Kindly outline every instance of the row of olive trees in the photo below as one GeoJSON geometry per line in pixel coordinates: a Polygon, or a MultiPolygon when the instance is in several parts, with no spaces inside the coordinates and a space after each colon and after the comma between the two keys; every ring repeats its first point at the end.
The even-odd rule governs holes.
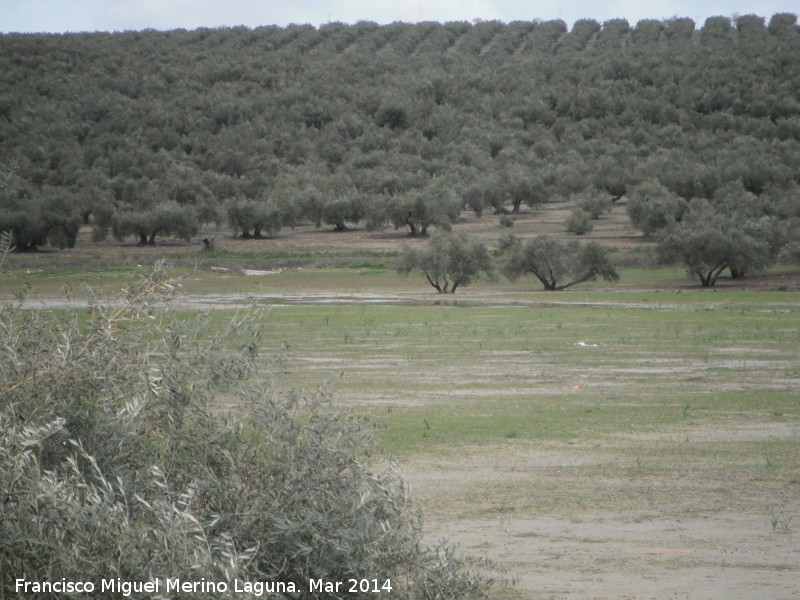
{"type": "Polygon", "coordinates": [[[376,165],[378,185],[364,185],[358,181],[358,175],[341,174],[328,179],[307,173],[277,177],[271,184],[256,182],[221,191],[234,196],[221,205],[212,206],[213,193],[207,189],[183,203],[174,200],[158,203],[152,194],[145,196],[118,195],[117,209],[111,210],[101,205],[93,209],[96,239],[101,239],[109,229],[119,239],[138,234],[142,243],[153,243],[156,234],[187,237],[196,233],[197,226],[203,223],[224,221],[235,235],[245,239],[269,237],[286,227],[293,227],[300,221],[329,226],[340,232],[358,225],[375,231],[388,227],[405,230],[413,237],[426,236],[431,227],[448,230],[458,219],[463,209],[472,210],[479,218],[487,209],[496,214],[521,212],[522,206],[533,207],[560,193],[568,194],[570,190],[552,180],[546,184],[540,173],[516,167],[500,169],[494,174],[466,185],[454,176],[422,176],[413,172],[413,168],[400,164],[391,169],[384,165],[376,165]],[[179,205],[187,208],[181,219],[175,211],[179,205]]]}
{"type": "Polygon", "coordinates": [[[164,185],[156,182],[130,181],[116,192],[82,205],[71,194],[50,187],[45,190],[24,188],[0,191],[0,229],[13,231],[20,251],[32,250],[47,245],[63,248],[74,246],[82,222],[92,223],[94,241],[102,241],[110,235],[120,241],[133,237],[140,245],[154,245],[159,238],[173,237],[189,241],[203,226],[226,224],[234,235],[246,239],[272,237],[284,228],[293,227],[301,221],[330,226],[339,232],[361,224],[374,231],[388,227],[404,229],[413,237],[426,236],[432,226],[447,230],[456,222],[465,206],[481,216],[488,204],[497,212],[504,212],[508,204],[513,212],[519,212],[522,202],[532,207],[545,199],[544,191],[536,189],[536,178],[521,176],[502,185],[476,184],[459,195],[456,183],[443,178],[393,193],[366,193],[355,191],[322,190],[312,185],[289,189],[285,186],[261,197],[252,198],[239,194],[224,202],[215,204],[209,191],[190,199],[176,200],[172,195],[162,196],[164,185]]]}
{"type": "MultiPolygon", "coordinates": [[[[762,271],[780,259],[787,262],[800,263],[800,209],[791,197],[786,198],[785,208],[794,216],[786,218],[760,213],[749,204],[741,205],[739,212],[717,206],[706,200],[696,200],[687,205],[673,198],[652,183],[635,190],[628,208],[636,220],[641,210],[653,220],[664,219],[663,225],[653,230],[656,262],[665,265],[682,264],[690,275],[697,277],[703,287],[712,287],[726,269],[734,279],[762,271]],[[641,196],[647,193],[661,193],[662,203],[653,208],[647,203],[641,204],[641,196]]],[[[452,293],[484,274],[490,278],[497,267],[512,281],[526,274],[534,276],[547,291],[560,290],[599,278],[611,282],[617,281],[619,276],[606,248],[594,240],[583,244],[575,240],[565,242],[548,235],[540,235],[524,242],[512,235],[502,236],[498,250],[499,258],[494,260],[484,242],[460,234],[443,232],[435,233],[425,248],[413,248],[405,244],[396,270],[404,275],[419,269],[434,289],[441,294],[452,293]]]]}
{"type": "MultiPolygon", "coordinates": [[[[197,591],[192,598],[237,598],[232,581],[269,581],[294,586],[296,593],[269,595],[275,598],[369,598],[375,594],[310,590],[308,580],[377,579],[381,588],[390,581],[391,597],[405,600],[488,599],[489,581],[448,547],[423,544],[422,517],[398,468],[371,453],[375,429],[358,417],[334,406],[325,390],[310,394],[281,391],[274,382],[286,357],[282,349],[272,361],[271,373],[259,373],[259,348],[270,345],[261,332],[258,314],[220,327],[203,318],[179,321],[165,304],[175,288],[159,264],[152,274],[131,286],[111,305],[52,313],[10,304],[0,310],[0,531],[0,598],[19,597],[18,579],[34,582],[92,581],[99,587],[101,581],[146,582],[169,579],[228,583],[227,592],[197,591]]],[[[39,600],[64,597],[55,593],[29,591],[24,597],[39,600]]],[[[135,592],[129,597],[142,600],[154,595],[135,592]]]]}
{"type": "Polygon", "coordinates": [[[270,199],[265,201],[238,199],[229,203],[226,213],[229,226],[235,235],[245,238],[261,238],[267,235],[274,235],[284,227],[292,227],[302,218],[321,227],[323,223],[340,232],[363,223],[368,229],[377,230],[389,226],[399,229],[406,229],[412,237],[427,235],[430,227],[435,226],[442,229],[450,229],[461,213],[463,202],[452,189],[441,185],[431,185],[397,194],[382,194],[346,193],[326,199],[320,191],[311,189],[301,191],[295,201],[270,199]]]}
{"type": "Polygon", "coordinates": [[[398,272],[405,274],[415,271],[421,271],[430,285],[440,294],[451,294],[461,287],[467,286],[482,275],[492,278],[494,269],[499,266],[504,275],[513,280],[525,275],[532,275],[549,291],[562,290],[578,284],[600,278],[610,282],[618,282],[619,276],[606,249],[595,241],[582,244],[575,240],[565,243],[552,236],[541,235],[524,242],[512,235],[503,236],[500,245],[500,257],[494,261],[485,243],[459,233],[435,232],[425,248],[415,248],[405,245],[397,265],[398,272]]]}
{"type": "MultiPolygon", "coordinates": [[[[396,22],[386,25],[365,21],[350,25],[337,22],[328,23],[316,28],[309,24],[291,25],[287,28],[263,27],[252,30],[242,27],[232,30],[238,35],[246,38],[246,43],[288,55],[313,51],[320,54],[354,53],[383,51],[403,56],[422,53],[446,53],[477,56],[484,55],[503,57],[522,52],[565,52],[588,49],[591,39],[596,38],[595,49],[617,48],[624,44],[626,36],[631,36],[634,44],[651,43],[660,39],[673,43],[688,43],[696,31],[695,20],[675,17],[667,20],[643,19],[632,25],[624,18],[609,19],[603,22],[585,18],[577,20],[570,29],[565,21],[559,19],[548,21],[514,21],[506,24],[499,21],[458,21],[442,23],[426,21],[415,24],[396,22]],[[562,44],[556,42],[564,36],[562,44]]],[[[794,23],[790,14],[780,13],[772,16],[767,26],[764,17],[750,14],[733,17],[713,16],[706,19],[702,29],[697,30],[703,43],[732,39],[736,32],[747,39],[758,36],[789,34],[794,23]]],[[[206,29],[190,33],[195,37],[209,38],[219,44],[227,33],[206,29]]]]}
{"type": "Polygon", "coordinates": [[[711,288],[726,269],[734,279],[761,271],[781,260],[797,262],[796,249],[800,241],[800,206],[794,193],[783,189],[775,189],[758,196],[747,190],[741,181],[735,181],[717,190],[710,199],[698,198],[686,199],[671,191],[656,180],[649,180],[635,187],[628,198],[627,211],[632,223],[656,242],[657,260],[662,263],[679,263],[685,265],[689,274],[698,278],[702,286],[711,288]]]}

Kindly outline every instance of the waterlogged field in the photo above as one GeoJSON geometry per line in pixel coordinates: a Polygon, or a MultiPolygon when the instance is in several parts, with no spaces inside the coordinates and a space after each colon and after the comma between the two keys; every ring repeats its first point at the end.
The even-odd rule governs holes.
{"type": "MultiPolygon", "coordinates": [[[[515,587],[497,590],[497,598],[704,598],[713,599],[792,598],[800,587],[800,291],[792,288],[699,290],[685,281],[671,291],[660,282],[681,276],[679,271],[625,272],[623,280],[639,279],[637,285],[610,290],[598,285],[564,293],[531,292],[531,282],[497,285],[484,282],[452,297],[435,296],[419,280],[399,278],[385,270],[365,268],[278,273],[267,277],[188,275],[177,310],[188,319],[205,310],[219,323],[258,307],[265,356],[284,355],[277,383],[281,388],[330,389],[339,404],[369,418],[376,428],[380,451],[399,462],[427,516],[427,536],[458,542],[463,553],[490,559],[516,581],[515,587]]],[[[47,293],[32,296],[31,306],[64,306],[47,293]]],[[[33,289],[58,290],[44,273],[33,289]]],[[[89,275],[76,273],[70,286],[75,294],[89,275]]],[[[99,285],[114,286],[118,274],[106,273],[99,285]]],[[[11,276],[5,285],[19,286],[11,276]]]]}
{"type": "Polygon", "coordinates": [[[291,357],[283,381],[306,388],[334,380],[337,397],[350,406],[387,409],[373,412],[387,430],[381,435],[387,449],[398,454],[423,451],[460,453],[464,446],[513,440],[517,443],[582,440],[587,435],[629,433],[711,419],[720,420],[750,408],[759,419],[786,416],[798,408],[800,308],[779,295],[774,303],[673,302],[675,298],[585,302],[542,298],[532,299],[530,305],[482,306],[463,301],[452,305],[416,304],[403,305],[329,304],[272,306],[265,314],[267,338],[287,345],[291,357]]]}
{"type": "Polygon", "coordinates": [[[333,297],[265,303],[266,340],[289,348],[283,384],[310,390],[330,384],[338,401],[371,418],[379,431],[380,447],[399,461],[428,512],[428,535],[456,540],[467,553],[491,558],[520,581],[509,597],[543,598],[682,597],[724,598],[791,597],[800,584],[800,336],[800,298],[797,293],[737,292],[659,292],[485,295],[472,293],[449,301],[370,296],[368,302],[333,297]]]}

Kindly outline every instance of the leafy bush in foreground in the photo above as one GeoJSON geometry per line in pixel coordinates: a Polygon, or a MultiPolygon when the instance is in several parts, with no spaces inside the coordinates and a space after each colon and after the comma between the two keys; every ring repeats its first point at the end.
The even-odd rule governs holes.
{"type": "MultiPolygon", "coordinates": [[[[243,597],[233,589],[234,580],[294,583],[296,590],[268,595],[275,598],[372,598],[371,593],[308,591],[308,580],[392,579],[392,599],[485,598],[487,582],[457,559],[450,548],[421,546],[422,520],[410,500],[408,487],[393,464],[374,471],[367,452],[373,431],[353,415],[333,408],[324,389],[310,396],[256,388],[253,379],[258,361],[259,332],[256,320],[238,319],[217,333],[206,320],[176,321],[162,304],[173,288],[158,265],[152,275],[131,286],[114,304],[81,311],[46,312],[6,306],[0,314],[0,517],[0,597],[17,597],[14,581],[94,581],[98,587],[103,579],[145,583],[173,577],[192,582],[229,582],[228,592],[198,591],[192,598],[243,597]],[[218,409],[222,399],[236,408],[225,413],[218,409]]],[[[26,598],[62,597],[55,593],[25,593],[26,598]]],[[[162,593],[132,593],[133,598],[168,597],[162,593]]]]}

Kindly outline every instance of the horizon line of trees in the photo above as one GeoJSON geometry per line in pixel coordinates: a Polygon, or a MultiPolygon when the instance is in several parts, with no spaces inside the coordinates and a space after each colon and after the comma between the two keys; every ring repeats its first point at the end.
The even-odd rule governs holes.
{"type": "MultiPolygon", "coordinates": [[[[692,18],[676,16],[663,19],[644,18],[632,26],[626,18],[613,18],[602,21],[590,18],[578,18],[571,27],[562,19],[544,20],[540,19],[503,21],[482,19],[446,21],[395,22],[384,24],[362,19],[352,24],[334,21],[316,26],[309,23],[294,23],[286,25],[198,27],[190,30],[183,28],[110,31],[102,30],[58,33],[28,32],[0,32],[0,36],[57,36],[61,37],[108,36],[133,36],[137,39],[144,35],[159,34],[176,35],[194,33],[202,40],[218,31],[227,31],[257,35],[259,43],[266,37],[269,51],[292,45],[304,51],[352,52],[355,44],[362,44],[370,51],[389,49],[405,52],[447,50],[458,43],[460,51],[487,52],[490,41],[499,45],[498,51],[510,52],[524,50],[526,46],[536,50],[564,51],[590,49],[594,42],[605,48],[629,44],[647,44],[656,41],[706,43],[739,34],[749,37],[765,34],[776,36],[789,34],[796,26],[795,13],[774,13],[767,24],[765,17],[754,14],[726,16],[722,15],[708,16],[700,29],[692,18]],[[571,36],[566,43],[547,48],[534,42],[549,38],[553,45],[566,35],[571,36]]],[[[254,43],[251,38],[244,43],[254,43]]]]}

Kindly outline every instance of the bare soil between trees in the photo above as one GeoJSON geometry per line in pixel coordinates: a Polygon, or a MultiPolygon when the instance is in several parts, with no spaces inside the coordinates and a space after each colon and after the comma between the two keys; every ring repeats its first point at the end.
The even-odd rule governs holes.
{"type": "MultiPolygon", "coordinates": [[[[444,538],[459,545],[460,551],[475,557],[488,557],[515,579],[519,597],[573,600],[641,599],[658,600],[691,599],[719,600],[790,599],[800,597],[800,544],[794,521],[787,530],[771,530],[769,508],[753,513],[734,500],[731,506],[705,506],[702,490],[685,489],[685,506],[659,506],[654,497],[663,481],[639,476],[610,477],[590,450],[591,441],[582,448],[565,450],[535,450],[505,454],[497,449],[455,460],[416,461],[403,465],[416,497],[425,498],[429,516],[425,526],[428,541],[444,538]],[[570,467],[598,472],[581,482],[591,500],[591,487],[616,489],[628,496],[617,510],[609,509],[605,500],[597,510],[589,502],[581,509],[570,508],[542,514],[535,506],[542,501],[541,481],[552,499],[571,494],[575,483],[570,467]],[[529,491],[534,507],[517,510],[512,499],[506,506],[498,505],[497,487],[511,486],[529,491]]],[[[765,436],[787,436],[799,440],[800,430],[796,427],[780,431],[762,431],[765,436]]],[[[708,432],[715,437],[738,437],[738,430],[708,432]]]]}

